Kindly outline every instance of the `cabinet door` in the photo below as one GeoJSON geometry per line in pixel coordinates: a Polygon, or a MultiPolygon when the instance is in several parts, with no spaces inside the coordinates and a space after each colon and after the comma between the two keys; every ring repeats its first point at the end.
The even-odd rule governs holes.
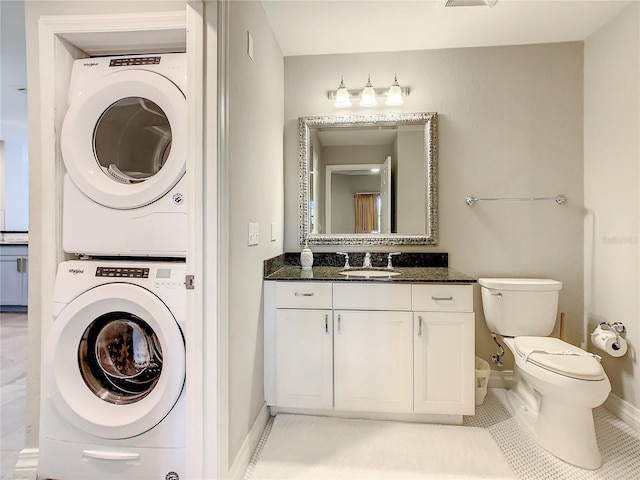
{"type": "Polygon", "coordinates": [[[415,312],[414,317],[414,412],[419,413],[461,415],[471,415],[475,413],[475,362],[474,333],[475,321],[473,313],[438,312],[415,312]]]}
{"type": "Polygon", "coordinates": [[[276,391],[277,405],[281,407],[331,409],[333,404],[332,325],[331,310],[312,310],[278,309],[276,313],[276,391]]]}
{"type": "Polygon", "coordinates": [[[19,271],[18,265],[21,265],[24,257],[11,255],[2,255],[0,258],[0,301],[3,306],[13,306],[26,305],[26,287],[24,284],[25,274],[19,271]]]}
{"type": "Polygon", "coordinates": [[[412,412],[412,312],[357,311],[337,310],[334,314],[334,382],[335,410],[389,412],[412,412]]]}

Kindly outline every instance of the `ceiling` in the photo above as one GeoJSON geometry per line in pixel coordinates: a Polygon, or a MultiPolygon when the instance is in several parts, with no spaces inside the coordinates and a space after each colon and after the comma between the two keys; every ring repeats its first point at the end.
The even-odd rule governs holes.
{"type": "MultiPolygon", "coordinates": [[[[618,14],[631,0],[500,0],[493,6],[445,7],[446,0],[286,0],[262,0],[265,11],[284,56],[323,54],[508,45],[584,40],[618,14]]],[[[0,139],[27,140],[27,106],[26,95],[18,90],[26,86],[26,60],[23,0],[6,1],[0,0],[0,34],[1,112],[0,139]]]]}
{"type": "Polygon", "coordinates": [[[326,0],[263,0],[265,11],[284,56],[451,48],[581,41],[587,38],[619,13],[632,0],[500,0],[493,6],[466,6],[446,7],[446,0],[355,0],[346,1],[326,0]]]}

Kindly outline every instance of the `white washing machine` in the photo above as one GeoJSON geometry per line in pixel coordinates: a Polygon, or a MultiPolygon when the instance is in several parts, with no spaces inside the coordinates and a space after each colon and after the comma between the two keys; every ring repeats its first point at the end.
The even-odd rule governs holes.
{"type": "Polygon", "coordinates": [[[72,480],[153,479],[179,480],[185,476],[186,409],[185,392],[185,346],[183,334],[186,317],[185,264],[181,262],[135,262],[76,260],[61,263],[58,269],[54,298],[53,322],[43,354],[42,373],[44,384],[40,431],[39,478],[72,480]]]}
{"type": "Polygon", "coordinates": [[[186,53],[87,58],[74,61],[72,68],[67,110],[63,123],[60,140],[62,155],[67,172],[64,181],[63,220],[63,247],[66,252],[96,256],[128,256],[185,257],[187,228],[184,177],[187,151],[186,76],[186,53]]]}

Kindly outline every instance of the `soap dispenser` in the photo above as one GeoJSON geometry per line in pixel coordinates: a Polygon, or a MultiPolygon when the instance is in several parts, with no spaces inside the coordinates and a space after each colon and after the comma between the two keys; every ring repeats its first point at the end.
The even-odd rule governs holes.
{"type": "Polygon", "coordinates": [[[313,263],[313,254],[309,247],[306,241],[300,256],[300,262],[303,270],[311,270],[313,263]]]}

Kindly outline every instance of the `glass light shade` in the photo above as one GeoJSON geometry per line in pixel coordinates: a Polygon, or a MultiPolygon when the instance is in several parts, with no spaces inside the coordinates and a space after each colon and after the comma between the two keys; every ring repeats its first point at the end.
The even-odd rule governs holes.
{"type": "Polygon", "coordinates": [[[343,80],[341,77],[341,82],[335,94],[335,100],[333,106],[338,108],[342,108],[351,106],[351,104],[349,92],[343,82],[343,80]]]}
{"type": "Polygon", "coordinates": [[[395,106],[402,105],[404,102],[401,89],[396,77],[392,85],[389,90],[387,98],[385,104],[389,106],[395,106]]]}
{"type": "Polygon", "coordinates": [[[375,90],[372,85],[370,81],[370,77],[369,76],[367,83],[364,88],[362,92],[361,100],[359,104],[361,106],[365,106],[365,107],[377,105],[377,102],[375,90]]]}

